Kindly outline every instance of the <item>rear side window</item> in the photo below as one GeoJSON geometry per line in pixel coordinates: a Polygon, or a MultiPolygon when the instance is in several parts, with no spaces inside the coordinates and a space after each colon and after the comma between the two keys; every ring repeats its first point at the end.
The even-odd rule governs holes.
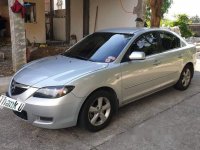
{"type": "Polygon", "coordinates": [[[161,47],[162,51],[167,51],[173,49],[179,48],[181,47],[181,43],[179,38],[172,34],[166,32],[162,32],[160,33],[160,37],[161,47]]]}

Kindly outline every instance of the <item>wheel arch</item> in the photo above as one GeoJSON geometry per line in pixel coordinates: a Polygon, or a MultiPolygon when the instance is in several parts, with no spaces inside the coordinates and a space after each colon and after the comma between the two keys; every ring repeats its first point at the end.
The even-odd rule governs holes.
{"type": "Polygon", "coordinates": [[[188,62],[184,67],[184,69],[187,65],[188,66],[192,69],[192,78],[194,74],[194,64],[192,62],[188,62]]]}
{"type": "Polygon", "coordinates": [[[115,91],[113,88],[106,86],[102,87],[100,87],[91,92],[86,98],[79,111],[77,123],[79,124],[80,116],[80,114],[84,105],[89,97],[94,93],[98,91],[108,91],[109,93],[113,93],[112,94],[115,98],[115,102],[114,113],[117,113],[118,112],[119,104],[119,100],[115,91]]]}

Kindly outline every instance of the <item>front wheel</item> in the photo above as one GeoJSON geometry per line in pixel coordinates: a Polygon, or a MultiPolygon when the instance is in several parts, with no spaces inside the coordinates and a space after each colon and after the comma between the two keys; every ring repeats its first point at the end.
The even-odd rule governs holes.
{"type": "Polygon", "coordinates": [[[187,67],[186,65],[182,72],[178,82],[176,83],[175,88],[178,90],[182,90],[180,91],[186,90],[189,86],[190,85],[193,74],[193,72],[191,67],[187,65],[187,67]]]}
{"type": "Polygon", "coordinates": [[[113,115],[114,106],[115,98],[113,95],[108,92],[104,91],[98,91],[89,96],[89,97],[86,101],[81,110],[79,118],[79,122],[81,126],[82,127],[90,131],[95,132],[100,130],[106,127],[109,123],[113,115]]]}

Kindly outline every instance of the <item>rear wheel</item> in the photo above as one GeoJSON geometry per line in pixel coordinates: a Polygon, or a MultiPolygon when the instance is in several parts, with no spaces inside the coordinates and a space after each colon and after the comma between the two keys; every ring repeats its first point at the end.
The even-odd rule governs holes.
{"type": "Polygon", "coordinates": [[[109,123],[113,115],[114,109],[115,97],[110,94],[109,92],[103,91],[98,91],[89,96],[89,97],[86,101],[81,110],[79,118],[79,122],[81,126],[82,127],[90,131],[95,132],[100,130],[106,127],[109,123]]]}
{"type": "Polygon", "coordinates": [[[193,71],[192,66],[191,68],[188,64],[187,66],[185,66],[182,72],[179,80],[176,84],[175,87],[177,90],[182,90],[180,91],[186,90],[189,86],[190,85],[193,74],[193,71]]]}

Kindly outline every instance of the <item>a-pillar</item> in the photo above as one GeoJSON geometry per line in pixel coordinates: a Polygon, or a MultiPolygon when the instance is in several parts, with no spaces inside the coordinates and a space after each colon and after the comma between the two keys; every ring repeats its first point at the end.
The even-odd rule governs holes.
{"type": "MultiPolygon", "coordinates": [[[[20,14],[13,13],[10,7],[14,4],[15,0],[8,0],[9,13],[10,21],[11,36],[12,48],[12,54],[13,70],[16,71],[23,65],[26,63],[26,40],[25,33],[24,20],[20,14]]],[[[20,3],[23,4],[23,0],[19,0],[20,3]]]]}

